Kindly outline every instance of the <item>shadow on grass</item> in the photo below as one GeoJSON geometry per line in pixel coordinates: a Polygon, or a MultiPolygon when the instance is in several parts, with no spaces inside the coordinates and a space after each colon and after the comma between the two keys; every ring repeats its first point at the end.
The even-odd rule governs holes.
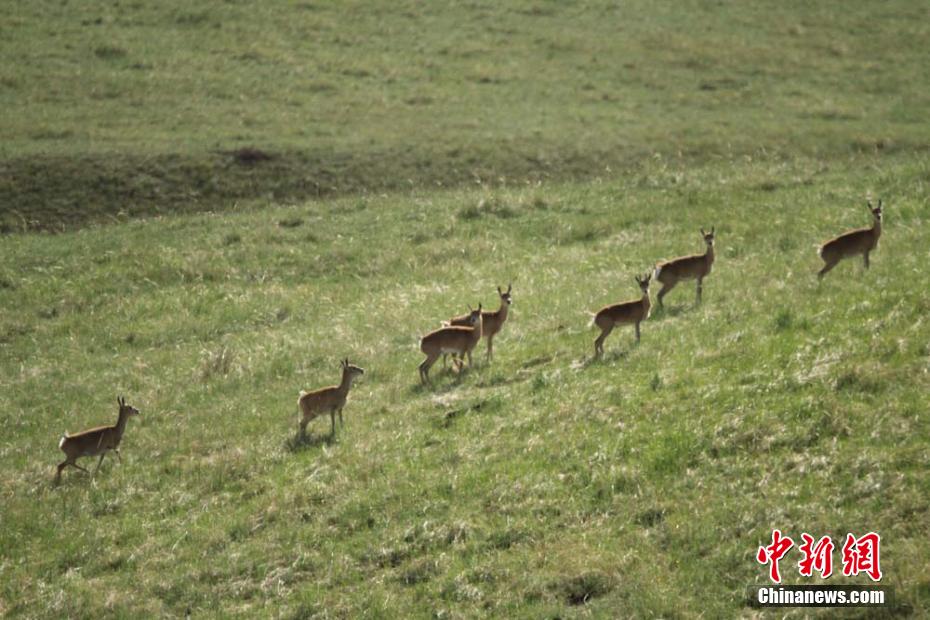
{"type": "MultiPolygon", "coordinates": [[[[592,171],[602,169],[609,153],[562,149],[562,156],[545,163],[535,157],[513,156],[513,152],[538,153],[540,145],[535,139],[522,144],[484,144],[448,154],[446,150],[415,142],[368,150],[341,150],[326,146],[312,150],[284,150],[272,152],[252,145],[231,151],[199,151],[153,155],[143,152],[131,154],[30,155],[4,159],[4,183],[0,184],[0,234],[38,230],[59,232],[97,222],[109,222],[147,216],[222,210],[235,203],[272,196],[275,202],[297,202],[324,197],[396,190],[412,186],[468,186],[476,178],[507,179],[507,184],[531,181],[592,177],[592,171]],[[477,168],[462,165],[462,161],[485,162],[477,168]]],[[[615,155],[609,157],[612,167],[629,167],[635,159],[614,149],[615,155]]],[[[512,218],[514,211],[505,205],[477,212],[512,218]]],[[[99,48],[104,56],[120,53],[115,49],[99,48]]]]}
{"type": "Polygon", "coordinates": [[[673,318],[693,312],[700,308],[700,305],[693,303],[691,304],[686,304],[671,306],[658,307],[653,310],[650,317],[651,320],[661,320],[667,318],[673,318]]]}
{"type": "Polygon", "coordinates": [[[487,378],[479,380],[476,384],[475,387],[483,389],[509,385],[528,381],[531,377],[530,373],[520,372],[515,374],[506,376],[502,375],[497,375],[487,378]]]}
{"type": "Polygon", "coordinates": [[[594,355],[576,360],[571,364],[571,368],[575,370],[584,370],[592,366],[599,365],[607,365],[629,356],[631,349],[621,349],[617,348],[598,356],[594,355]]]}
{"type": "Polygon", "coordinates": [[[309,433],[302,436],[294,435],[285,440],[284,445],[285,450],[292,453],[297,453],[324,445],[330,446],[336,442],[335,436],[328,434],[317,434],[309,433]]]}
{"type": "Polygon", "coordinates": [[[409,390],[412,395],[433,394],[441,394],[446,393],[455,389],[461,384],[464,378],[472,373],[473,369],[469,368],[455,373],[451,367],[446,370],[439,373],[444,376],[451,375],[451,380],[446,382],[435,375],[431,378],[432,383],[425,384],[421,382],[411,385],[409,390]]]}
{"type": "Polygon", "coordinates": [[[542,355],[531,359],[521,364],[521,369],[529,369],[538,366],[547,364],[551,362],[555,359],[555,355],[542,355]]]}
{"type": "MultiPolygon", "coordinates": [[[[77,470],[69,473],[66,469],[62,474],[60,481],[53,475],[48,482],[49,486],[53,489],[62,489],[77,486],[95,485],[95,479],[91,474],[77,470]]],[[[43,478],[37,486],[43,486],[47,483],[43,478]]]]}

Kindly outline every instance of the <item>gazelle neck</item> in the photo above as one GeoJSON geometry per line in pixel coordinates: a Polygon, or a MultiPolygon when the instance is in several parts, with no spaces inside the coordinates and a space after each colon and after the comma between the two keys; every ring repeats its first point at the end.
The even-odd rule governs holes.
{"type": "Polygon", "coordinates": [[[510,304],[504,299],[502,297],[500,303],[500,307],[496,313],[501,317],[502,320],[506,320],[508,313],[510,304]]]}
{"type": "Polygon", "coordinates": [[[341,381],[338,387],[341,393],[347,393],[349,390],[354,377],[353,376],[348,368],[344,368],[343,371],[341,381]]]}
{"type": "Polygon", "coordinates": [[[714,248],[713,244],[708,244],[704,256],[706,261],[710,263],[714,261],[715,257],[714,248]]]}
{"type": "Polygon", "coordinates": [[[117,422],[116,426],[116,430],[117,436],[121,438],[124,433],[130,415],[128,406],[127,408],[121,408],[119,413],[117,422]]]}

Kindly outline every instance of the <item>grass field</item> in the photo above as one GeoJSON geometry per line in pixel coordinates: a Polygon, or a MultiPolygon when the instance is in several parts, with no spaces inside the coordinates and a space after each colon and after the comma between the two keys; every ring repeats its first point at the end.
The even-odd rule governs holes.
{"type": "MultiPolygon", "coordinates": [[[[42,615],[177,614],[186,611],[299,615],[565,614],[578,590],[593,597],[585,610],[671,616],[703,610],[712,617],[744,612],[741,586],[766,578],[753,553],[775,527],[833,534],[874,529],[883,535],[885,581],[898,587],[898,612],[927,612],[928,472],[926,398],[928,379],[926,160],[888,158],[836,165],[760,163],[682,169],[657,165],[628,178],[604,183],[503,190],[467,190],[267,207],[242,214],[182,216],[51,236],[21,235],[4,239],[2,409],[8,422],[3,451],[2,595],[5,611],[42,615]],[[701,248],[698,227],[717,224],[719,260],[698,309],[690,286],[667,297],[668,309],[644,323],[642,345],[634,347],[630,328],[610,336],[604,362],[590,363],[594,334],[586,311],[636,294],[632,276],[659,258],[701,248]],[[495,284],[513,280],[515,303],[493,361],[459,377],[437,374],[435,391],[417,385],[418,337],[469,303],[493,304],[495,284]],[[71,470],[60,488],[51,485],[58,434],[114,418],[117,392],[144,410],[127,431],[124,464],[105,463],[94,484],[71,470]],[[343,355],[367,369],[335,440],[293,447],[296,391],[335,382],[343,355]],[[887,197],[886,233],[871,270],[843,263],[818,287],[814,243],[839,229],[868,221],[861,197],[870,191],[887,197]]],[[[328,420],[310,425],[317,438],[328,431],[328,420]]]]}
{"type": "MultiPolygon", "coordinates": [[[[19,4],[2,7],[0,98],[9,119],[0,129],[0,388],[0,616],[25,617],[504,617],[756,617],[744,587],[769,579],[754,555],[776,527],[792,536],[880,532],[884,583],[896,589],[888,617],[930,615],[930,428],[926,396],[930,387],[928,141],[925,7],[903,2],[851,3],[841,12],[804,4],[624,3],[618,6],[544,3],[434,5],[225,2],[192,11],[183,5],[19,4]],[[615,330],[595,362],[589,311],[639,295],[634,279],[661,259],[702,250],[699,228],[717,226],[717,261],[697,307],[692,284],[679,286],[645,324],[639,346],[630,328],[615,330]],[[433,370],[433,388],[418,384],[419,337],[479,301],[496,308],[496,286],[513,282],[514,305],[488,365],[481,344],[474,367],[459,375],[433,370]],[[122,464],[108,458],[94,480],[72,469],[54,486],[60,433],[115,421],[117,393],[142,410],[123,437],[122,464]],[[312,422],[310,441],[295,442],[297,392],[335,383],[343,356],[366,369],[332,441],[328,419],[312,422]],[[818,285],[816,244],[848,228],[869,224],[866,196],[885,199],[885,229],[870,270],[847,260],[818,285]],[[250,163],[229,153],[248,146],[274,158],[250,163]]],[[[797,576],[795,550],[781,564],[787,583],[818,583],[797,576]]],[[[835,576],[827,583],[867,583],[835,576]]]]}
{"type": "Polygon", "coordinates": [[[499,4],[477,0],[459,4],[408,2],[213,2],[195,6],[175,0],[157,3],[69,2],[5,3],[0,9],[0,106],[8,112],[0,130],[0,230],[59,229],[139,215],[224,209],[250,199],[295,200],[313,196],[531,179],[588,179],[616,173],[655,153],[699,163],[761,153],[829,157],[856,152],[925,150],[930,141],[925,113],[930,104],[926,58],[928,6],[908,0],[844,2],[844,9],[804,2],[721,3],[708,1],[595,3],[522,1],[499,4]],[[273,158],[252,164],[235,155],[242,148],[259,149],[273,158]]]}

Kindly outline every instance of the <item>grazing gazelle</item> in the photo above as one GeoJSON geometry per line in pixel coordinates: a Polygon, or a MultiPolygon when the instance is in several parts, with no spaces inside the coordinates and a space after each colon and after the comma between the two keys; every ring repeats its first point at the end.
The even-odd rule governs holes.
{"type": "Polygon", "coordinates": [[[429,333],[421,339],[420,346],[421,350],[427,357],[419,366],[419,372],[422,383],[430,383],[429,376],[429,369],[442,354],[451,353],[454,359],[458,358],[457,363],[461,366],[463,358],[467,355],[470,367],[472,363],[472,351],[481,337],[482,331],[482,307],[479,302],[478,308],[469,312],[469,326],[446,326],[429,333]]]}
{"type": "Polygon", "coordinates": [[[593,322],[602,332],[594,342],[595,358],[603,354],[603,343],[616,325],[634,324],[636,341],[640,342],[640,323],[649,317],[651,304],[649,295],[650,275],[646,274],[642,279],[636,275],[635,279],[642,292],[641,299],[621,303],[604,307],[594,316],[593,322]]]}
{"type": "MultiPolygon", "coordinates": [[[[493,351],[493,339],[496,334],[500,332],[508,316],[509,307],[512,302],[512,284],[508,284],[508,288],[505,293],[498,285],[497,289],[500,299],[500,308],[496,311],[486,311],[482,312],[482,336],[487,339],[487,361],[491,362],[493,351]]],[[[467,326],[471,325],[470,313],[453,318],[447,324],[453,326],[467,326]]],[[[445,354],[443,358],[445,362],[445,354]]]]}
{"type": "Polygon", "coordinates": [[[107,451],[113,450],[121,463],[119,447],[129,417],[141,414],[139,410],[126,404],[124,397],[118,396],[119,413],[116,425],[97,427],[73,434],[64,433],[59,443],[59,448],[66,454],[66,460],[57,466],[56,482],[60,482],[62,470],[69,465],[89,473],[88,470],[76,463],[77,459],[84,456],[101,456],[94,471],[94,475],[99,468],[107,451]]]}
{"type": "Polygon", "coordinates": [[[696,304],[701,302],[703,280],[710,272],[715,259],[714,250],[715,228],[714,226],[709,233],[701,229],[701,234],[706,245],[706,253],[680,257],[657,264],[652,277],[663,285],[657,296],[659,307],[663,307],[663,297],[677,285],[682,280],[697,279],[696,304]]]}
{"type": "Polygon", "coordinates": [[[354,379],[364,374],[364,369],[351,364],[347,358],[341,361],[342,375],[340,385],[323,388],[313,391],[300,391],[298,402],[298,435],[302,437],[305,433],[307,424],[318,416],[328,412],[331,418],[331,438],[335,433],[335,419],[338,412],[340,424],[344,425],[342,411],[346,403],[348,393],[354,379]]]}
{"type": "Polygon", "coordinates": [[[874,208],[869,200],[867,206],[873,217],[873,226],[848,231],[824,243],[819,249],[818,253],[825,263],[824,267],[818,272],[818,280],[836,266],[842,259],[862,254],[865,268],[869,268],[869,253],[876,248],[882,231],[882,200],[878,201],[878,206],[874,208]]]}

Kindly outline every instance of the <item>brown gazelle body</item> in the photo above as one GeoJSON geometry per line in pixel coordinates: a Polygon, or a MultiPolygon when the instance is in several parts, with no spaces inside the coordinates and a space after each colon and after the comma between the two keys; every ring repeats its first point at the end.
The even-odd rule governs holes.
{"type": "Polygon", "coordinates": [[[869,253],[877,247],[882,230],[882,202],[880,199],[877,207],[873,208],[871,201],[866,202],[873,217],[873,223],[871,227],[855,229],[842,234],[822,244],[818,253],[825,263],[824,267],[818,272],[818,278],[822,278],[825,274],[831,270],[844,258],[862,254],[865,268],[869,269],[869,253]]]}
{"type": "Polygon", "coordinates": [[[708,234],[701,228],[701,232],[706,246],[705,254],[690,255],[658,263],[653,274],[654,279],[663,285],[657,296],[660,308],[663,306],[663,297],[681,281],[693,279],[697,280],[696,302],[701,303],[703,279],[710,274],[715,258],[714,249],[715,230],[714,226],[708,234]]]}
{"type": "Polygon", "coordinates": [[[480,339],[482,332],[482,316],[481,307],[479,303],[478,309],[472,311],[469,316],[470,326],[446,326],[429,333],[421,339],[420,346],[421,350],[427,357],[419,366],[420,379],[424,383],[429,383],[429,369],[442,354],[451,354],[460,361],[467,355],[469,366],[472,366],[472,351],[480,339]]]}
{"type": "Polygon", "coordinates": [[[364,374],[364,369],[350,364],[347,358],[341,362],[342,372],[342,377],[339,385],[324,388],[313,391],[301,391],[298,400],[298,432],[301,437],[305,434],[307,424],[315,418],[329,412],[331,419],[331,436],[335,435],[335,419],[338,412],[340,424],[344,425],[342,411],[346,403],[349,390],[354,379],[364,374]]]}
{"type": "Polygon", "coordinates": [[[119,410],[118,419],[115,425],[97,427],[73,434],[64,433],[59,443],[59,447],[66,456],[66,460],[57,466],[56,482],[60,481],[62,470],[69,465],[87,472],[87,470],[76,463],[77,458],[88,456],[101,456],[93,473],[97,473],[106,453],[111,450],[115,452],[120,462],[119,446],[129,418],[140,413],[138,409],[126,404],[124,397],[118,397],[119,410]]]}
{"type": "Polygon", "coordinates": [[[651,306],[649,294],[649,288],[651,276],[648,274],[643,278],[636,276],[635,279],[642,292],[642,298],[604,307],[596,313],[593,322],[597,327],[601,329],[601,333],[594,343],[596,357],[603,353],[603,344],[616,325],[634,324],[636,341],[640,342],[640,323],[649,317],[651,306]]]}
{"type": "MultiPolygon", "coordinates": [[[[508,288],[505,293],[500,287],[496,287],[500,298],[500,308],[496,311],[486,311],[482,312],[482,337],[486,338],[487,342],[487,358],[490,363],[493,353],[493,337],[500,332],[508,317],[509,307],[512,303],[512,285],[508,284],[508,288]]],[[[454,326],[470,326],[470,313],[452,318],[447,325],[454,326]]]]}

